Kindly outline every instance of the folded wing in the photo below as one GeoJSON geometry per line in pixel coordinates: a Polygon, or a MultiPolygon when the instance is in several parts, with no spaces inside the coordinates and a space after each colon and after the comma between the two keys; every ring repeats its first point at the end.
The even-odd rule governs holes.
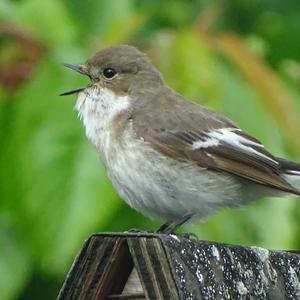
{"type": "Polygon", "coordinates": [[[277,159],[268,152],[258,140],[246,134],[236,127],[223,127],[214,129],[202,131],[193,130],[187,131],[175,131],[162,129],[146,129],[144,139],[150,143],[154,148],[168,156],[180,161],[186,161],[193,162],[201,167],[214,170],[227,172],[248,180],[283,191],[300,195],[300,192],[290,185],[281,175],[282,170],[277,159]]]}

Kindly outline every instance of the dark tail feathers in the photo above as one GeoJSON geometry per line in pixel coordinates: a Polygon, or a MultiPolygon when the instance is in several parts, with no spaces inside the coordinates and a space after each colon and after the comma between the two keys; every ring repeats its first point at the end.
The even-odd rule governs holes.
{"type": "Polygon", "coordinates": [[[279,157],[276,158],[280,165],[280,168],[283,173],[289,175],[299,175],[300,177],[300,164],[295,162],[291,161],[281,158],[277,158],[279,157]]]}

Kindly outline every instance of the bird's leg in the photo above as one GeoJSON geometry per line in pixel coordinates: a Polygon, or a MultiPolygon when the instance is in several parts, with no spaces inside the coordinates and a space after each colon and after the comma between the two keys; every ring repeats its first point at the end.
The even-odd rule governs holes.
{"type": "Polygon", "coordinates": [[[198,241],[199,240],[198,236],[194,233],[184,233],[182,236],[182,237],[187,239],[192,240],[198,241]]]}
{"type": "Polygon", "coordinates": [[[159,233],[163,233],[172,223],[172,221],[169,221],[161,225],[157,231],[159,233]]]}
{"type": "Polygon", "coordinates": [[[180,219],[174,221],[170,221],[163,224],[157,231],[159,233],[161,233],[170,234],[175,232],[177,228],[178,228],[189,220],[192,216],[192,214],[187,214],[189,215],[186,215],[180,219]]]}

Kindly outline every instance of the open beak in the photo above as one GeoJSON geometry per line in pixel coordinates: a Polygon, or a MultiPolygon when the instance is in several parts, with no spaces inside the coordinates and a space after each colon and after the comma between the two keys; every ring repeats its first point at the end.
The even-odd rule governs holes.
{"type": "MultiPolygon", "coordinates": [[[[63,64],[63,66],[64,66],[81,74],[86,75],[87,75],[82,66],[80,65],[67,64],[63,64]]],[[[65,92],[59,94],[59,96],[71,95],[72,94],[77,94],[85,89],[85,86],[84,88],[80,88],[72,90],[65,92]]]]}

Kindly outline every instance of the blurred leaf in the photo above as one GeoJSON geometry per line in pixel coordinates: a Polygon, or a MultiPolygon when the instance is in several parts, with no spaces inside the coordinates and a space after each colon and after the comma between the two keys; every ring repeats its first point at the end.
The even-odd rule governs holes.
{"type": "Polygon", "coordinates": [[[101,45],[109,45],[117,43],[123,43],[128,40],[133,32],[138,29],[144,20],[144,15],[135,10],[134,7],[133,1],[128,0],[116,1],[105,0],[99,1],[87,0],[89,1],[74,0],[76,1],[65,0],[66,4],[72,13],[74,22],[77,26],[80,36],[80,41],[92,39],[94,41],[99,41],[101,45]]]}
{"type": "Polygon", "coordinates": [[[150,1],[146,0],[137,0],[136,3],[136,7],[141,10],[150,17],[145,25],[155,31],[163,29],[167,27],[172,28],[182,28],[192,24],[198,16],[202,8],[205,7],[213,1],[209,0],[204,0],[184,1],[178,0],[166,1],[154,0],[150,1]]]}
{"type": "Polygon", "coordinates": [[[279,131],[278,125],[267,112],[267,108],[263,104],[256,92],[251,87],[248,82],[244,80],[239,76],[239,72],[226,63],[222,63],[220,62],[218,66],[218,76],[220,79],[220,90],[222,105],[222,111],[240,127],[250,134],[257,137],[266,147],[268,149],[278,155],[283,153],[282,145],[283,141],[279,131]]]}
{"type": "Polygon", "coordinates": [[[298,1],[293,1],[293,8],[286,12],[284,12],[287,8],[290,3],[287,3],[278,8],[277,12],[272,12],[272,8],[267,11],[261,13],[257,21],[256,28],[257,33],[265,39],[270,46],[270,48],[273,50],[268,52],[268,58],[271,63],[276,66],[282,59],[286,59],[288,57],[292,59],[299,60],[300,58],[300,37],[298,33],[300,24],[300,6],[298,1]]]}
{"type": "Polygon", "coordinates": [[[190,225],[187,231],[197,233],[200,239],[244,245],[252,246],[254,245],[266,248],[279,249],[297,249],[298,246],[296,236],[298,227],[293,216],[297,203],[290,198],[282,199],[262,199],[239,210],[234,210],[230,209],[222,211],[215,216],[204,222],[194,225],[190,225]]]}
{"type": "Polygon", "coordinates": [[[13,18],[14,12],[15,14],[15,9],[16,9],[15,5],[12,1],[6,0],[2,0],[0,3],[0,17],[3,18],[13,18]]]}
{"type": "Polygon", "coordinates": [[[24,241],[18,237],[13,234],[12,228],[9,228],[7,220],[5,218],[1,218],[1,213],[0,216],[0,285],[0,299],[3,300],[15,299],[23,288],[27,281],[30,275],[31,269],[31,257],[28,250],[24,246],[24,241]]]}
{"type": "Polygon", "coordinates": [[[292,249],[297,249],[297,242],[295,238],[298,226],[293,217],[293,214],[298,205],[297,200],[289,197],[279,199],[277,198],[269,199],[262,199],[260,202],[258,207],[254,206],[249,209],[248,216],[250,220],[251,220],[257,234],[257,241],[256,245],[258,246],[275,249],[281,249],[283,244],[285,249],[289,250],[292,249]]]}
{"type": "Polygon", "coordinates": [[[256,91],[260,96],[264,104],[277,120],[290,142],[296,149],[300,150],[300,141],[299,136],[300,122],[294,107],[288,91],[284,87],[276,75],[263,61],[251,54],[249,50],[246,48],[238,37],[232,34],[224,34],[217,39],[218,47],[229,59],[233,61],[256,91]]]}
{"type": "Polygon", "coordinates": [[[15,22],[21,26],[26,24],[26,29],[39,39],[50,47],[54,47],[59,44],[68,44],[75,40],[76,34],[75,30],[68,13],[64,6],[62,1],[56,0],[47,1],[31,0],[24,0],[15,5],[14,14],[6,15],[7,21],[15,22]]]}
{"type": "Polygon", "coordinates": [[[105,20],[110,17],[106,14],[110,13],[107,9],[107,2],[114,2],[113,6],[117,6],[117,3],[114,1],[100,1],[88,0],[84,1],[80,0],[66,0],[62,2],[64,2],[68,11],[69,11],[75,25],[76,25],[76,29],[80,42],[86,42],[91,36],[96,35],[100,36],[105,30],[105,20]]]}
{"type": "Polygon", "coordinates": [[[209,48],[207,44],[196,31],[190,30],[182,30],[175,35],[171,34],[160,36],[155,44],[158,49],[154,50],[154,55],[156,59],[158,68],[161,69],[166,78],[167,83],[169,84],[177,91],[181,94],[189,98],[196,100],[201,103],[209,103],[213,106],[217,106],[217,101],[220,97],[218,90],[219,81],[216,75],[216,62],[213,53],[209,48]]]}

